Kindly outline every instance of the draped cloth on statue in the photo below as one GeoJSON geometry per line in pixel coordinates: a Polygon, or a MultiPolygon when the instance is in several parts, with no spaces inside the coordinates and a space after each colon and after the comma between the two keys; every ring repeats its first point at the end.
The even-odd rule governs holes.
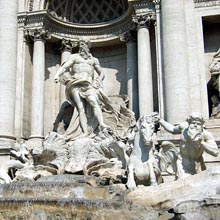
{"type": "Polygon", "coordinates": [[[104,120],[105,123],[109,126],[122,137],[126,135],[126,133],[130,127],[134,126],[135,122],[134,113],[128,109],[125,105],[123,97],[117,96],[119,97],[107,97],[100,88],[93,85],[88,81],[80,79],[75,79],[71,78],[66,84],[66,97],[69,103],[70,102],[74,109],[71,121],[69,127],[63,135],[66,141],[71,141],[83,136],[83,132],[81,128],[79,118],[79,114],[74,102],[74,99],[72,93],[74,90],[78,90],[79,94],[83,101],[84,108],[87,119],[88,132],[88,136],[92,138],[97,134],[98,130],[98,122],[93,114],[93,110],[90,104],[86,100],[89,95],[95,96],[101,108],[104,120]]]}

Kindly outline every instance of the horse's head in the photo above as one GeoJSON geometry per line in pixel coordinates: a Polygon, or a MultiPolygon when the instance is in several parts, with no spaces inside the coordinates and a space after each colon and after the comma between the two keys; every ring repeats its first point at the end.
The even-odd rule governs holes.
{"type": "Polygon", "coordinates": [[[142,137],[142,139],[145,145],[148,145],[152,143],[153,141],[153,139],[155,127],[154,119],[152,115],[143,115],[137,122],[137,127],[139,132],[142,137]]]}

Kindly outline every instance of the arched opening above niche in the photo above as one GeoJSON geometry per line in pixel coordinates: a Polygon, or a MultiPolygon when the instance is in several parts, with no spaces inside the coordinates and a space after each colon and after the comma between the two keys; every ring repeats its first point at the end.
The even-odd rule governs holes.
{"type": "Polygon", "coordinates": [[[95,24],[112,21],[118,18],[124,14],[128,9],[128,0],[47,0],[45,5],[45,9],[46,9],[55,17],[66,22],[70,22],[70,23],[86,25],[95,24]]]}

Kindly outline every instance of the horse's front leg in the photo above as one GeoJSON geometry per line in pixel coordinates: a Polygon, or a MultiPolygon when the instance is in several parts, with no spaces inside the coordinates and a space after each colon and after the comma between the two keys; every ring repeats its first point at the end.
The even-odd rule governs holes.
{"type": "Polygon", "coordinates": [[[136,188],[136,184],[134,178],[134,166],[130,164],[129,163],[128,170],[128,178],[126,186],[129,188],[127,189],[131,189],[134,190],[136,188]]]}
{"type": "Polygon", "coordinates": [[[156,180],[156,176],[154,171],[153,162],[150,158],[149,161],[147,163],[149,170],[150,184],[152,186],[158,185],[156,180]]]}

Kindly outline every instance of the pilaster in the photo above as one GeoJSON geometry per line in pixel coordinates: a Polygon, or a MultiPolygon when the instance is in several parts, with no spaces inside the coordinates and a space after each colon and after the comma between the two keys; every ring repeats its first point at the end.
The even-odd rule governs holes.
{"type": "Polygon", "coordinates": [[[120,40],[124,42],[126,42],[127,52],[127,92],[129,99],[129,109],[131,109],[135,114],[136,118],[140,117],[139,116],[138,103],[138,86],[137,61],[137,49],[136,36],[134,36],[134,34],[130,32],[126,32],[125,34],[120,37],[120,40]]]}
{"type": "MultiPolygon", "coordinates": [[[[61,56],[61,65],[68,60],[69,57],[72,53],[73,48],[77,46],[77,42],[72,41],[70,40],[62,39],[61,56]]],[[[65,91],[65,82],[68,77],[69,73],[64,73],[61,78],[60,81],[60,107],[65,100],[66,100],[65,91]]]]}
{"type": "Polygon", "coordinates": [[[157,75],[158,93],[159,111],[160,116],[163,118],[164,118],[164,98],[163,85],[163,81],[162,64],[161,45],[162,45],[161,36],[161,4],[160,6],[161,0],[154,0],[152,2],[154,3],[156,19],[154,23],[155,34],[156,48],[156,52],[157,70],[157,75]]]}

